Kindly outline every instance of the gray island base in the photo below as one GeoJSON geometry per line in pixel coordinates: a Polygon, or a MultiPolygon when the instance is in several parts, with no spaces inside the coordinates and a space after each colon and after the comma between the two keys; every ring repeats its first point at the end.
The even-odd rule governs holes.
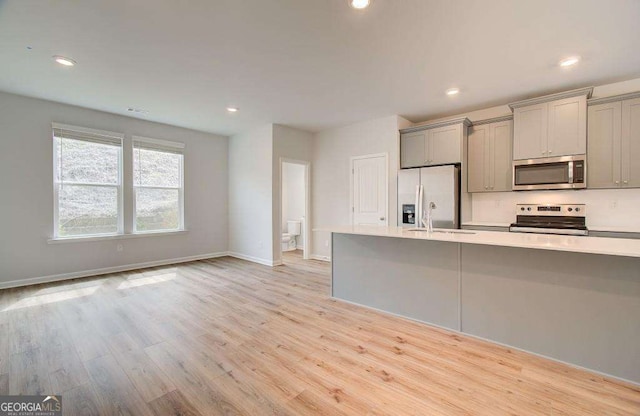
{"type": "Polygon", "coordinates": [[[640,385],[640,258],[441,241],[401,238],[332,232],[332,297],[388,312],[503,344],[636,383],[640,385]]]}

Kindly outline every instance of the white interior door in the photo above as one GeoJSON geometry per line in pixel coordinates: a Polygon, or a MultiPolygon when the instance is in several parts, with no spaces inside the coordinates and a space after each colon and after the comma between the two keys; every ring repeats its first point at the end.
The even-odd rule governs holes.
{"type": "Polygon", "coordinates": [[[387,154],[380,154],[378,155],[370,155],[352,158],[352,199],[352,225],[388,225],[388,183],[387,154]]]}

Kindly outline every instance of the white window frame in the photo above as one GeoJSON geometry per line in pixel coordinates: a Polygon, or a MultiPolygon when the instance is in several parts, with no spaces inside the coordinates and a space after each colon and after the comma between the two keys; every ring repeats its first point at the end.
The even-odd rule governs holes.
{"type": "Polygon", "coordinates": [[[75,239],[116,236],[124,233],[123,185],[123,165],[124,135],[119,133],[76,126],[57,123],[52,123],[53,176],[53,189],[54,203],[53,240],[75,239]],[[113,187],[117,188],[117,210],[118,208],[117,231],[113,233],[85,234],[63,236],[59,235],[60,228],[59,219],[59,192],[62,182],[58,181],[58,174],[57,141],[55,130],[64,130],[82,135],[94,136],[97,138],[110,139],[108,141],[119,142],[118,163],[118,184],[114,185],[88,183],[66,182],[70,185],[98,186],[113,187]]]}
{"type": "Polygon", "coordinates": [[[184,187],[185,144],[183,143],[164,140],[138,136],[132,136],[132,155],[131,159],[132,171],[133,198],[132,229],[134,234],[153,234],[177,232],[185,231],[184,212],[184,187]],[[166,229],[146,231],[137,231],[137,192],[138,188],[151,189],[178,190],[178,224],[178,228],[174,229],[166,229]],[[135,185],[135,176],[136,172],[135,165],[135,151],[138,143],[142,144],[147,150],[167,151],[178,153],[182,156],[180,160],[180,187],[145,186],[135,185]]]}

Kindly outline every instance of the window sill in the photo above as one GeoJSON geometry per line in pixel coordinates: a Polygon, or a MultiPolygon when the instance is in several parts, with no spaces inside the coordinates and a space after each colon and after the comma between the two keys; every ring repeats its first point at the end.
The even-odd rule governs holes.
{"type": "Polygon", "coordinates": [[[98,235],[94,235],[78,237],[71,237],[53,238],[47,240],[47,244],[57,244],[102,241],[138,238],[168,236],[179,235],[188,233],[188,230],[176,230],[174,231],[160,231],[140,232],[128,234],[118,234],[98,235]]]}

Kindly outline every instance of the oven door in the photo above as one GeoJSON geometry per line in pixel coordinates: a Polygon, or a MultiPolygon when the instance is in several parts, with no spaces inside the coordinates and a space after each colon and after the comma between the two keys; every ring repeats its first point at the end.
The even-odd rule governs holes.
{"type": "Polygon", "coordinates": [[[539,190],[562,189],[577,189],[586,187],[585,178],[585,155],[580,155],[576,156],[568,156],[549,158],[536,159],[513,161],[513,190],[539,190]]]}

